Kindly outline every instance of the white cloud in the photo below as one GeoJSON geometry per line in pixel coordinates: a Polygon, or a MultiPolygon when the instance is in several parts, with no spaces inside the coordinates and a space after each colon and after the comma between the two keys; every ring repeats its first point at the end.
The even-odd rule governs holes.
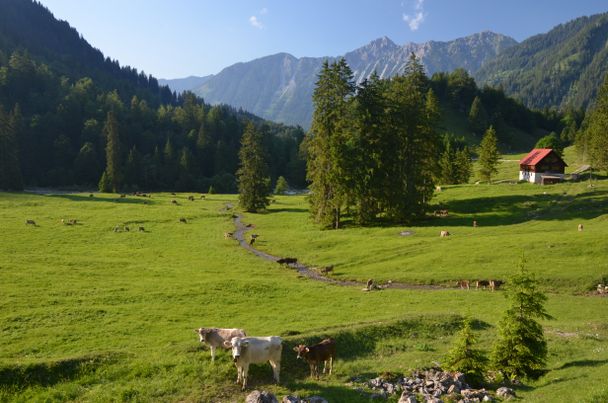
{"type": "Polygon", "coordinates": [[[249,16],[249,21],[252,26],[258,29],[263,29],[264,27],[264,26],[261,21],[259,21],[257,17],[255,15],[250,17],[249,16]]]}
{"type": "Polygon", "coordinates": [[[414,11],[413,15],[407,14],[404,13],[402,17],[403,21],[407,23],[411,31],[416,31],[424,21],[427,14],[424,11],[424,0],[416,0],[414,7],[414,11]]]}
{"type": "Polygon", "coordinates": [[[259,13],[260,15],[264,15],[268,14],[268,9],[265,7],[261,9],[259,13]]]}

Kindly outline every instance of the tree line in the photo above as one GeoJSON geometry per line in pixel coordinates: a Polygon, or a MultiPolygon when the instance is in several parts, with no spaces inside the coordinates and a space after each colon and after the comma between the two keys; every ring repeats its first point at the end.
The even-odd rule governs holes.
{"type": "Polygon", "coordinates": [[[237,192],[236,175],[241,136],[247,123],[254,122],[262,133],[264,145],[269,151],[269,174],[273,181],[283,175],[292,186],[305,187],[305,164],[300,153],[300,144],[304,137],[303,129],[264,121],[248,113],[223,105],[211,106],[191,93],[185,93],[155,107],[144,98],[154,99],[145,89],[143,98],[125,89],[106,91],[87,76],[73,81],[54,72],[50,66],[32,59],[26,52],[16,51],[6,60],[0,59],[0,152],[6,156],[0,165],[2,178],[23,178],[19,180],[1,180],[0,189],[20,189],[23,184],[33,186],[99,186],[104,190],[124,191],[140,189],[157,190],[206,191],[211,187],[220,192],[237,192]]]}

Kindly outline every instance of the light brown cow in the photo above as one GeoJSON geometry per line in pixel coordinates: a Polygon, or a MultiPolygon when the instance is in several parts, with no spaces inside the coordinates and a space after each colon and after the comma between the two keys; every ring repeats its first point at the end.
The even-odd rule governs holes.
{"type": "Polygon", "coordinates": [[[459,280],[457,284],[461,289],[465,289],[469,290],[470,288],[470,284],[469,280],[459,280]]]}
{"type": "Polygon", "coordinates": [[[442,230],[440,233],[440,237],[446,237],[450,236],[450,235],[449,231],[445,230],[442,230]]]}
{"type": "Polygon", "coordinates": [[[233,233],[231,232],[225,232],[224,234],[224,238],[227,239],[232,239],[233,235],[233,233]]]}
{"type": "Polygon", "coordinates": [[[503,283],[504,285],[504,281],[500,280],[490,280],[489,283],[490,290],[493,291],[497,290],[503,283]]]}
{"type": "Polygon", "coordinates": [[[246,332],[242,329],[208,328],[200,328],[194,330],[199,336],[199,341],[209,345],[212,359],[213,362],[215,359],[215,352],[217,347],[221,347],[225,349],[230,349],[223,342],[228,342],[234,337],[246,337],[246,332]]]}
{"type": "Polygon", "coordinates": [[[578,224],[578,231],[581,232],[583,231],[583,224],[578,224]]]}

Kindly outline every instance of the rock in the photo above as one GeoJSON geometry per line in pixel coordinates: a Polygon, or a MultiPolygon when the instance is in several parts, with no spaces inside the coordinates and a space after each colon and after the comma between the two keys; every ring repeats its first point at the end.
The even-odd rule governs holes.
{"type": "Polygon", "coordinates": [[[394,385],[390,383],[384,383],[383,386],[384,390],[389,394],[394,394],[395,392],[395,385],[394,385]]]}
{"type": "Polygon", "coordinates": [[[415,395],[411,395],[406,392],[403,392],[398,402],[399,403],[417,403],[417,399],[416,399],[415,395]]]}
{"type": "Polygon", "coordinates": [[[487,395],[485,395],[482,400],[484,402],[494,402],[494,400],[491,396],[487,395]]]}
{"type": "Polygon", "coordinates": [[[505,399],[509,399],[515,397],[515,393],[513,389],[506,387],[502,387],[496,390],[496,396],[505,399]]]}
{"type": "Polygon", "coordinates": [[[387,393],[384,391],[379,392],[381,393],[375,393],[370,396],[370,400],[383,400],[387,399],[387,393]]]}
{"type": "Polygon", "coordinates": [[[328,402],[325,398],[318,396],[312,396],[303,400],[304,402],[309,403],[328,403],[328,402]]]}
{"type": "Polygon", "coordinates": [[[249,394],[245,399],[245,403],[279,403],[275,396],[271,393],[266,391],[261,391],[255,390],[249,394]]]}
{"type": "Polygon", "coordinates": [[[447,393],[450,394],[454,394],[452,393],[459,394],[460,392],[460,388],[455,384],[453,384],[448,388],[447,393]]]}
{"type": "Polygon", "coordinates": [[[302,401],[296,396],[289,395],[282,398],[281,403],[299,403],[302,401]]]}

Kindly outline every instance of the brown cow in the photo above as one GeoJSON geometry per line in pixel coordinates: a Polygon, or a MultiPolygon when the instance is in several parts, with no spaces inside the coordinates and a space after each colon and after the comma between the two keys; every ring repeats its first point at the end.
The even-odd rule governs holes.
{"type": "Polygon", "coordinates": [[[469,280],[459,280],[457,283],[457,284],[461,289],[465,289],[469,290],[470,288],[470,284],[469,280]]]}
{"type": "Polygon", "coordinates": [[[323,267],[320,269],[321,273],[326,274],[327,274],[333,271],[334,266],[333,265],[329,265],[324,267],[323,267]]]}
{"type": "Polygon", "coordinates": [[[484,289],[489,286],[490,286],[490,281],[486,280],[477,280],[476,283],[476,289],[479,289],[480,287],[484,289]]]}
{"type": "Polygon", "coordinates": [[[297,263],[297,258],[287,257],[283,258],[281,258],[276,261],[277,263],[282,264],[293,264],[297,263]]]}
{"type": "Polygon", "coordinates": [[[489,282],[489,286],[492,292],[493,291],[494,291],[504,284],[504,281],[500,280],[490,280],[489,282]]]}
{"type": "Polygon", "coordinates": [[[177,205],[178,203],[174,198],[173,200],[172,198],[171,203],[177,205]]]}
{"type": "Polygon", "coordinates": [[[181,217],[179,220],[180,223],[182,223],[186,224],[187,222],[186,218],[181,217]]]}
{"type": "Polygon", "coordinates": [[[327,373],[327,369],[330,376],[333,368],[333,362],[336,356],[336,341],[330,338],[328,338],[313,346],[299,345],[293,349],[297,354],[297,359],[303,358],[309,365],[311,373],[309,376],[319,378],[319,374],[318,367],[322,361],[324,364],[323,374],[327,373]]]}
{"type": "Polygon", "coordinates": [[[25,223],[27,224],[25,225],[31,225],[35,226],[37,225],[35,221],[30,219],[26,219],[25,223]]]}

